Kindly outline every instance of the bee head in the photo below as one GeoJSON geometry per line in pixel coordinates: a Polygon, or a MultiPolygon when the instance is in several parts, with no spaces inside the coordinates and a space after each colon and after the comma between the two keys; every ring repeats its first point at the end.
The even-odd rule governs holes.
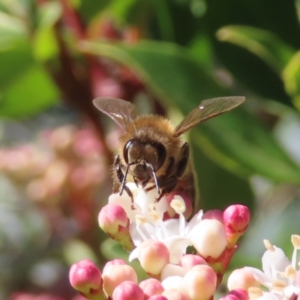
{"type": "Polygon", "coordinates": [[[125,161],[128,166],[132,166],[130,170],[131,174],[136,181],[144,186],[145,186],[153,176],[155,183],[157,182],[156,175],[157,170],[162,166],[166,158],[166,149],[161,143],[152,141],[143,141],[139,139],[130,139],[125,145],[123,152],[123,156],[125,161]]]}

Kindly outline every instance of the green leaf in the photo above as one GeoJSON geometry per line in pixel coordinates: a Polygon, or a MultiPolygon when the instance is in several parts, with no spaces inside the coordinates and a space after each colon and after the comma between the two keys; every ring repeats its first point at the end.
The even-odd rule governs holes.
{"type": "MultiPolygon", "coordinates": [[[[169,43],[143,42],[134,46],[120,46],[108,44],[86,42],[81,45],[81,50],[90,54],[107,56],[118,61],[136,71],[153,91],[168,105],[178,107],[185,115],[198,105],[202,99],[229,94],[225,89],[218,85],[211,75],[207,73],[197,61],[182,48],[169,43]]],[[[259,174],[277,181],[300,183],[300,169],[279,146],[270,134],[259,125],[258,121],[240,108],[197,127],[193,131],[194,141],[208,156],[226,168],[245,176],[259,174]]]]}
{"type": "Polygon", "coordinates": [[[125,0],[121,1],[115,0],[114,1],[110,1],[109,5],[106,8],[106,9],[112,17],[117,19],[120,22],[125,22],[134,6],[136,5],[137,1],[138,0],[125,0]]]}
{"type": "Polygon", "coordinates": [[[59,95],[56,88],[46,73],[41,67],[33,65],[22,73],[15,77],[15,80],[3,90],[0,96],[0,116],[14,118],[25,118],[37,113],[57,103],[59,95]]]}
{"type": "MultiPolygon", "coordinates": [[[[6,15],[0,22],[0,56],[0,79],[0,117],[21,118],[28,117],[41,111],[56,103],[59,97],[57,89],[43,68],[36,63],[32,55],[32,47],[24,29],[24,24],[11,16],[6,15]]],[[[48,17],[46,23],[51,23],[49,20],[53,19],[48,17]]]]}
{"type": "Polygon", "coordinates": [[[300,112],[300,52],[298,51],[292,58],[288,63],[284,70],[283,71],[282,76],[285,86],[287,92],[292,98],[295,106],[300,112]]]}
{"type": "Polygon", "coordinates": [[[149,85],[159,95],[170,103],[174,102],[175,106],[183,107],[185,114],[195,107],[195,103],[199,104],[200,100],[214,96],[219,96],[224,95],[228,92],[218,84],[201,66],[197,61],[182,48],[170,43],[142,42],[135,46],[124,46],[102,43],[85,42],[81,44],[81,50],[90,54],[107,56],[133,68],[149,85]]]}
{"type": "Polygon", "coordinates": [[[278,73],[280,73],[292,56],[294,54],[295,50],[284,42],[281,39],[271,32],[261,29],[248,26],[243,26],[239,25],[233,26],[225,26],[218,30],[217,35],[218,39],[221,41],[232,43],[246,49],[259,57],[278,73]]]}
{"type": "Polygon", "coordinates": [[[17,43],[25,38],[27,34],[26,30],[26,26],[24,22],[17,18],[4,13],[0,11],[0,50],[4,50],[9,49],[15,45],[17,43]]]}
{"type": "MultiPolygon", "coordinates": [[[[28,42],[24,40],[23,41],[15,41],[14,46],[8,49],[2,50],[0,49],[0,66],[1,64],[0,73],[0,90],[2,93],[4,89],[22,73],[28,69],[34,62],[31,54],[31,50],[30,46],[28,42]]],[[[1,48],[1,42],[0,47],[1,48]]]]}
{"type": "Polygon", "coordinates": [[[54,26],[61,16],[62,12],[61,4],[54,2],[50,2],[42,5],[39,11],[39,20],[38,25],[34,33],[33,48],[34,55],[37,60],[44,61],[49,59],[53,57],[58,53],[58,49],[57,42],[53,28],[54,26]]]}
{"type": "Polygon", "coordinates": [[[253,174],[258,174],[271,179],[277,182],[288,182],[298,184],[300,183],[300,168],[277,143],[269,132],[263,129],[256,119],[242,109],[232,111],[228,114],[221,116],[201,125],[192,133],[196,142],[203,151],[215,161],[226,168],[245,176],[249,176],[253,174]]]}
{"type": "Polygon", "coordinates": [[[237,175],[223,168],[208,157],[203,151],[197,142],[197,135],[193,130],[190,140],[190,144],[192,148],[193,164],[197,177],[197,186],[199,190],[199,195],[198,199],[199,203],[197,203],[196,207],[200,207],[205,211],[211,209],[224,209],[233,203],[237,203],[245,205],[252,210],[255,205],[255,198],[251,188],[247,179],[237,175]]]}

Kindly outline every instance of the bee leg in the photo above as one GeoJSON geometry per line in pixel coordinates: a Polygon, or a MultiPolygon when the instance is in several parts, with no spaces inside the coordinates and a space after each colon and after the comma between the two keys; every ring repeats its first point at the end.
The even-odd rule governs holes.
{"type": "Polygon", "coordinates": [[[177,164],[176,165],[176,175],[177,177],[181,177],[183,175],[188,163],[189,155],[189,146],[187,142],[185,143],[184,143],[181,149],[181,158],[177,164]]]}
{"type": "Polygon", "coordinates": [[[145,189],[144,190],[146,193],[150,191],[156,187],[157,186],[153,185],[145,189]]]}
{"type": "Polygon", "coordinates": [[[175,188],[177,184],[178,180],[179,179],[175,176],[169,176],[167,175],[160,178],[159,179],[159,183],[162,189],[162,191],[158,198],[156,199],[157,203],[165,194],[172,192],[175,188]]]}
{"type": "Polygon", "coordinates": [[[125,191],[131,199],[131,209],[133,210],[135,209],[134,205],[134,201],[132,192],[131,191],[126,185],[125,183],[124,188],[125,191]]]}
{"type": "Polygon", "coordinates": [[[116,170],[117,178],[120,183],[122,183],[124,179],[124,175],[122,171],[122,166],[120,162],[120,158],[118,154],[115,158],[114,165],[114,166],[116,170]]]}

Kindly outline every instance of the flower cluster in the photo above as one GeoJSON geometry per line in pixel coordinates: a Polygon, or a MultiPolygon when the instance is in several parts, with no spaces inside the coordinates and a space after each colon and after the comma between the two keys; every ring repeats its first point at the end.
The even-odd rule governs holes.
{"type": "Polygon", "coordinates": [[[67,190],[85,191],[88,193],[96,189],[98,190],[99,186],[105,178],[105,167],[103,151],[103,146],[99,141],[95,132],[90,128],[85,128],[79,129],[72,125],[68,125],[51,130],[42,132],[40,146],[34,143],[0,150],[0,172],[10,178],[13,183],[21,185],[23,187],[28,198],[40,203],[55,202],[67,190]]]}
{"type": "Polygon", "coordinates": [[[99,140],[95,131],[92,127],[86,126],[81,128],[71,125],[66,125],[55,129],[42,132],[38,143],[32,143],[20,146],[0,149],[0,173],[9,179],[19,190],[24,192],[27,198],[35,202],[44,212],[49,221],[50,227],[55,232],[61,232],[63,224],[67,226],[64,215],[60,210],[62,205],[69,205],[69,208],[72,212],[72,218],[77,222],[79,231],[89,231],[93,225],[90,218],[91,212],[96,201],[96,195],[103,183],[108,169],[102,143],[99,140]],[[85,201],[81,201],[84,197],[85,201]]]}
{"type": "Polygon", "coordinates": [[[284,254],[283,250],[273,245],[267,240],[263,241],[267,250],[265,252],[262,258],[262,271],[258,269],[250,267],[245,267],[234,271],[230,276],[228,280],[228,286],[229,290],[242,289],[248,292],[250,299],[290,300],[299,298],[300,294],[300,277],[299,262],[297,259],[297,254],[300,247],[300,235],[292,235],[291,240],[294,249],[291,262],[284,254]]]}
{"type": "MultiPolygon", "coordinates": [[[[91,261],[85,260],[73,265],[70,271],[70,281],[73,287],[88,299],[168,299],[199,300],[212,299],[233,255],[237,248],[237,241],[247,228],[250,217],[249,209],[242,205],[232,205],[224,211],[212,210],[205,213],[201,211],[192,216],[192,203],[184,194],[176,193],[171,193],[157,201],[158,194],[155,189],[146,193],[129,182],[129,187],[133,194],[134,201],[127,195],[112,194],[109,198],[108,204],[101,209],[98,219],[100,227],[113,239],[121,243],[124,248],[131,252],[129,256],[130,261],[137,259],[150,278],[139,283],[137,275],[132,267],[121,260],[109,261],[101,272],[91,261]]],[[[235,290],[235,296],[239,299],[246,299],[243,291],[239,295],[235,290]]]]}

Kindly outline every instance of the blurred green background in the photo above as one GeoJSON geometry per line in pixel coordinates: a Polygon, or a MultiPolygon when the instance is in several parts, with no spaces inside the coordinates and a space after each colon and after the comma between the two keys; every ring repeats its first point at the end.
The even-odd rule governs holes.
{"type": "Polygon", "coordinates": [[[69,287],[68,270],[71,264],[83,258],[91,258],[101,266],[108,259],[126,255],[119,247],[107,239],[97,226],[97,215],[111,191],[110,166],[118,144],[118,128],[92,106],[92,99],[98,96],[119,97],[135,103],[142,113],[155,113],[169,116],[176,124],[203,99],[235,95],[246,96],[247,101],[242,107],[194,128],[186,137],[191,143],[200,192],[200,207],[206,210],[213,208],[223,209],[230,204],[239,203],[247,205],[253,211],[251,224],[231,265],[231,269],[248,265],[260,267],[260,258],[264,250],[262,240],[268,239],[291,254],[290,234],[299,234],[300,142],[300,2],[288,0],[225,0],[105,0],[92,1],[76,0],[0,0],[0,276],[0,299],[41,299],[45,300],[82,299],[69,287]]]}

